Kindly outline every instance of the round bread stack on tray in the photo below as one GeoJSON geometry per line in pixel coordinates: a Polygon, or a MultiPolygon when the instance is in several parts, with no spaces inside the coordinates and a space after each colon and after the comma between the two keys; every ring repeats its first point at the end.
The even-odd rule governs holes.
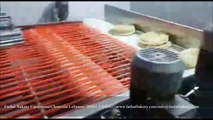
{"type": "Polygon", "coordinates": [[[169,49],[167,48],[171,47],[172,43],[169,40],[169,35],[162,33],[152,32],[148,32],[146,33],[142,33],[144,34],[140,35],[139,42],[139,46],[143,48],[156,48],[169,49]]]}
{"type": "Polygon", "coordinates": [[[120,25],[115,25],[113,29],[109,30],[109,33],[113,35],[126,36],[131,35],[135,33],[135,29],[134,25],[122,24],[118,24],[120,25]]]}
{"type": "Polygon", "coordinates": [[[184,64],[185,64],[187,69],[190,69],[195,68],[196,64],[197,64],[199,52],[199,48],[189,48],[187,49],[186,49],[180,52],[179,56],[180,60],[182,60],[184,64]]]}

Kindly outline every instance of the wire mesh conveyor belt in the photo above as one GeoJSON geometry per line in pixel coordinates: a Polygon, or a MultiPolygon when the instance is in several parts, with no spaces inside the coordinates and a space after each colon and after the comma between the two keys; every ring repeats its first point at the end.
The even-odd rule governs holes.
{"type": "Polygon", "coordinates": [[[10,47],[0,48],[0,118],[21,118],[25,117],[30,118],[48,118],[63,114],[67,112],[71,112],[78,109],[69,106],[77,106],[90,105],[111,97],[118,95],[127,91],[129,86],[130,72],[130,62],[132,57],[136,50],[136,49],[109,36],[100,33],[94,29],[87,26],[81,23],[68,23],[66,24],[62,24],[42,26],[38,26],[23,31],[23,33],[25,40],[24,44],[12,46],[10,47]]]}

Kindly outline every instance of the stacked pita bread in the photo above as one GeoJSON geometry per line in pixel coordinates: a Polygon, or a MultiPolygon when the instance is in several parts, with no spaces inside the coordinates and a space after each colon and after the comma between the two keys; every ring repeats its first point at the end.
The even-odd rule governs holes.
{"type": "Polygon", "coordinates": [[[185,65],[186,65],[187,69],[190,69],[195,68],[196,64],[197,64],[199,52],[199,48],[188,48],[190,49],[186,49],[180,52],[179,56],[180,60],[182,60],[185,65]]]}
{"type": "Polygon", "coordinates": [[[115,25],[114,28],[109,31],[110,34],[115,35],[125,36],[130,35],[134,33],[135,33],[135,29],[134,25],[130,25],[118,24],[120,25],[115,25]]]}
{"type": "Polygon", "coordinates": [[[140,37],[139,42],[139,46],[143,48],[159,48],[168,49],[172,45],[170,41],[169,40],[169,35],[162,33],[150,32],[146,32],[148,33],[143,33],[140,37]]]}

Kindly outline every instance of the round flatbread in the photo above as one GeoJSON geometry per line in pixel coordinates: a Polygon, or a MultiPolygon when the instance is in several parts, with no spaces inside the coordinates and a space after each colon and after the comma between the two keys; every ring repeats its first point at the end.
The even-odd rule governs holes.
{"type": "Polygon", "coordinates": [[[139,46],[143,48],[158,48],[167,49],[171,47],[172,43],[169,41],[165,43],[160,45],[150,45],[144,44],[141,42],[139,42],[139,46]]]}
{"type": "Polygon", "coordinates": [[[109,31],[110,34],[115,35],[123,35],[121,36],[125,35],[124,36],[133,34],[134,32],[135,34],[135,27],[132,25],[115,25],[115,27],[109,31]]]}
{"type": "Polygon", "coordinates": [[[184,50],[180,52],[179,56],[180,60],[182,60],[186,66],[188,70],[189,69],[195,68],[195,67],[197,63],[199,53],[199,49],[197,48],[191,48],[184,50]]]}
{"type": "Polygon", "coordinates": [[[155,46],[164,44],[168,42],[169,40],[169,35],[162,33],[150,32],[146,32],[148,33],[143,33],[140,37],[140,42],[145,45],[155,46]]]}

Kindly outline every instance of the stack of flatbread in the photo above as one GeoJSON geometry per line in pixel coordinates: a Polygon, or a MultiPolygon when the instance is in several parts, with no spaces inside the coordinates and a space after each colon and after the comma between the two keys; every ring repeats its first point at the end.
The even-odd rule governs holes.
{"type": "Polygon", "coordinates": [[[110,30],[109,31],[110,34],[114,35],[125,36],[130,35],[134,33],[135,33],[135,29],[134,25],[130,25],[120,24],[119,25],[115,25],[114,28],[113,28],[110,30]]]}
{"type": "Polygon", "coordinates": [[[179,56],[180,60],[182,60],[185,65],[186,65],[187,69],[190,69],[195,68],[196,64],[197,64],[199,52],[199,48],[188,48],[190,49],[186,49],[180,52],[179,56]]]}
{"type": "Polygon", "coordinates": [[[169,35],[163,33],[151,32],[146,32],[148,33],[143,33],[140,37],[139,42],[139,46],[143,48],[159,48],[168,49],[172,45],[170,41],[169,40],[169,35]]]}

